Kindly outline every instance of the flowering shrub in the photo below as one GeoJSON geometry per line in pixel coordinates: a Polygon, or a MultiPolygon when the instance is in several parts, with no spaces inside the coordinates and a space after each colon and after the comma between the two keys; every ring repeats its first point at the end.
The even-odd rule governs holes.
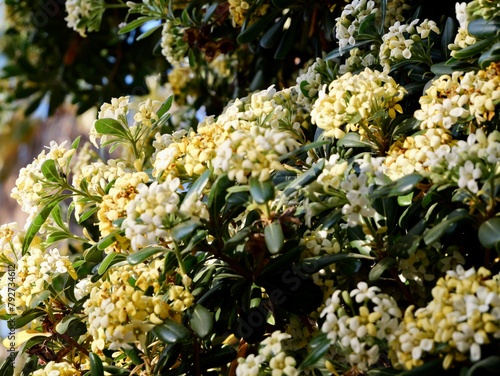
{"type": "MultiPolygon", "coordinates": [[[[163,102],[122,96],[102,105],[90,132],[90,143],[52,144],[21,171],[12,195],[29,216],[25,225],[10,223],[0,227],[1,265],[16,268],[16,276],[4,272],[0,285],[4,319],[15,319],[17,359],[3,363],[0,374],[33,375],[423,375],[430,372],[457,375],[495,374],[500,366],[500,226],[499,209],[500,133],[498,115],[500,100],[499,11],[490,0],[457,5],[458,31],[451,20],[419,20],[419,10],[402,1],[354,1],[346,5],[334,26],[339,48],[308,64],[291,87],[270,87],[230,101],[219,115],[203,117],[195,128],[169,130],[168,122],[175,118],[172,96],[163,102]],[[11,279],[17,286],[14,302],[9,296],[11,279]],[[474,39],[458,42],[465,29],[474,39]]],[[[247,21],[256,26],[281,2],[228,2],[235,26],[247,21]]],[[[185,53],[179,21],[171,20],[163,30],[162,48],[173,62],[185,53]]],[[[133,12],[150,17],[165,10],[157,2],[128,3],[133,12]]]]}

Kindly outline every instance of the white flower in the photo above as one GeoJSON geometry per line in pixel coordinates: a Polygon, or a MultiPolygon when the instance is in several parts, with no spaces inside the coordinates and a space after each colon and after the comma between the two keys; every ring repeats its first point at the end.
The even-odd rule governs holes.
{"type": "Polygon", "coordinates": [[[478,180],[482,175],[481,169],[477,166],[477,164],[475,168],[473,161],[467,160],[464,165],[459,168],[459,177],[458,184],[459,188],[465,188],[469,189],[473,194],[478,192],[477,178],[478,180]]]}

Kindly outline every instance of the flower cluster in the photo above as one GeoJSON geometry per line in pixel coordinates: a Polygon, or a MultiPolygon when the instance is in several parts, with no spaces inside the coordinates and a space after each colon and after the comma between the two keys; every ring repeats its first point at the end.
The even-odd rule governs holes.
{"type": "Polygon", "coordinates": [[[102,17],[105,10],[105,2],[102,0],[69,0],[65,2],[66,11],[68,14],[65,20],[67,21],[68,27],[78,32],[82,37],[86,37],[86,32],[99,31],[102,17]]]}
{"type": "MultiPolygon", "coordinates": [[[[229,8],[229,13],[232,20],[233,27],[241,27],[244,23],[248,15],[249,10],[253,6],[256,1],[254,0],[228,0],[229,8]]],[[[269,7],[269,5],[267,1],[260,5],[262,6],[256,8],[256,10],[250,14],[250,19],[248,23],[249,24],[253,23],[266,14],[269,7]]]]}
{"type": "Polygon", "coordinates": [[[52,140],[48,152],[42,151],[34,161],[20,170],[19,176],[16,182],[16,186],[11,193],[11,197],[17,200],[23,211],[28,214],[28,221],[32,221],[48,198],[55,194],[60,188],[47,178],[44,174],[42,166],[48,160],[53,160],[58,173],[67,175],[71,159],[75,152],[75,148],[67,149],[64,142],[59,145],[52,140]]]}
{"type": "Polygon", "coordinates": [[[161,50],[162,54],[173,67],[181,66],[184,60],[184,57],[188,47],[187,43],[183,40],[185,28],[175,24],[175,22],[171,20],[167,20],[164,24],[162,30],[161,46],[161,50]]]}
{"type": "Polygon", "coordinates": [[[33,376],[51,376],[55,375],[62,376],[80,376],[82,373],[76,369],[70,364],[67,362],[59,362],[51,361],[46,364],[44,368],[37,370],[32,373],[33,376]]]}
{"type": "Polygon", "coordinates": [[[465,123],[473,116],[478,124],[489,122],[495,114],[495,108],[500,98],[500,77],[498,64],[493,63],[485,70],[464,73],[457,71],[451,75],[444,75],[435,80],[427,90],[425,95],[420,98],[421,109],[417,110],[414,116],[421,121],[421,129],[441,127],[448,129],[458,123],[465,123]]]}
{"type": "Polygon", "coordinates": [[[404,88],[398,85],[390,75],[367,68],[358,74],[346,73],[329,84],[328,88],[321,90],[311,112],[312,122],[326,131],[325,136],[341,139],[347,132],[358,132],[362,135],[368,132],[377,132],[377,127],[371,123],[372,118],[379,110],[386,110],[390,117],[395,117],[396,112],[402,112],[401,105],[397,103],[402,100],[406,92],[404,88]]]}
{"type": "Polygon", "coordinates": [[[299,375],[299,370],[295,367],[297,366],[296,361],[293,356],[287,355],[282,342],[290,338],[289,334],[276,331],[261,342],[258,351],[258,355],[251,354],[244,358],[239,358],[236,373],[237,376],[247,376],[258,375],[260,370],[266,370],[274,375],[279,375],[294,376],[299,375]]]}
{"type": "Polygon", "coordinates": [[[92,287],[89,298],[84,304],[84,312],[88,319],[89,333],[92,337],[92,351],[99,353],[106,348],[114,349],[125,348],[131,348],[130,343],[144,343],[146,334],[153,326],[168,318],[175,318],[175,314],[161,295],[148,296],[146,292],[152,284],[154,290],[159,291],[159,285],[154,286],[154,281],[158,281],[159,274],[157,269],[161,267],[161,262],[156,262],[149,265],[140,264],[134,267],[127,265],[118,266],[110,270],[107,278],[98,282],[92,287]]]}
{"type": "Polygon", "coordinates": [[[326,301],[326,306],[320,314],[325,320],[321,327],[321,331],[326,334],[332,346],[339,342],[342,346],[339,356],[344,357],[345,361],[363,371],[379,361],[381,347],[386,346],[393,340],[401,318],[401,312],[395,300],[386,294],[382,293],[377,286],[369,286],[364,282],[359,282],[356,289],[349,292],[338,290],[326,301]]]}
{"type": "Polygon", "coordinates": [[[433,300],[424,307],[416,309],[412,306],[406,310],[401,326],[391,346],[400,365],[407,369],[411,369],[422,364],[427,357],[441,354],[444,358],[443,366],[446,370],[455,362],[462,362],[467,360],[478,361],[481,357],[481,347],[489,343],[492,339],[500,337],[500,286],[499,281],[491,278],[491,273],[484,268],[464,270],[462,266],[458,266],[455,271],[449,271],[445,277],[439,279],[432,291],[433,300]]]}

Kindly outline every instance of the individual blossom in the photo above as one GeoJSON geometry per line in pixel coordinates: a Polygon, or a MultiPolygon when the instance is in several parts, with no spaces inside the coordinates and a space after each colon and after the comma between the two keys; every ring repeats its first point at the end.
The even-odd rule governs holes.
{"type": "Polygon", "coordinates": [[[134,121],[143,125],[150,128],[152,127],[153,123],[159,120],[155,107],[157,107],[159,103],[158,101],[154,101],[149,98],[145,101],[139,103],[139,108],[134,117],[134,121]]]}
{"type": "Polygon", "coordinates": [[[328,300],[321,314],[324,320],[320,330],[326,334],[332,346],[341,345],[339,356],[345,361],[362,371],[366,371],[373,365],[378,362],[389,342],[393,339],[401,317],[401,313],[395,300],[391,297],[381,292],[377,286],[368,286],[365,282],[361,282],[351,292],[336,290],[328,300]]]}
{"type": "Polygon", "coordinates": [[[67,15],[65,19],[69,28],[71,28],[79,33],[82,37],[86,37],[86,32],[99,31],[102,17],[105,10],[105,2],[102,0],[67,0],[65,4],[67,15]]]}
{"type": "Polygon", "coordinates": [[[477,270],[473,268],[466,270],[460,265],[454,270],[448,271],[446,276],[439,279],[432,291],[432,300],[425,306],[416,310],[411,306],[406,310],[404,318],[391,345],[393,352],[393,362],[407,369],[412,369],[423,364],[428,357],[442,356],[443,362],[443,367],[448,370],[454,363],[467,361],[478,362],[482,356],[481,348],[500,336],[500,282],[491,277],[491,273],[483,267],[477,270]]]}
{"type": "Polygon", "coordinates": [[[79,376],[83,373],[76,369],[70,364],[67,362],[60,362],[50,361],[41,369],[35,370],[32,374],[32,376],[79,376]]]}
{"type": "Polygon", "coordinates": [[[164,182],[160,183],[155,181],[149,185],[142,183],[137,186],[137,193],[131,201],[127,203],[125,219],[122,224],[122,227],[125,231],[125,235],[131,242],[131,246],[134,251],[149,245],[156,244],[159,238],[168,238],[171,225],[172,217],[176,215],[179,209],[180,198],[178,192],[180,186],[180,182],[179,178],[173,178],[169,175],[164,182]]]}
{"type": "Polygon", "coordinates": [[[0,226],[0,265],[4,267],[4,271],[8,271],[8,265],[15,265],[22,249],[22,243],[23,243],[25,234],[17,222],[10,222],[12,223],[7,223],[0,226]]]}
{"type": "Polygon", "coordinates": [[[368,192],[368,176],[365,174],[356,175],[351,173],[340,185],[345,194],[348,203],[343,206],[341,210],[346,220],[349,227],[353,227],[364,224],[363,217],[371,217],[375,214],[375,210],[371,206],[367,196],[368,192]]]}
{"type": "Polygon", "coordinates": [[[340,139],[348,132],[359,132],[361,136],[366,137],[367,131],[377,135],[379,131],[376,126],[370,120],[373,115],[384,109],[391,118],[396,117],[396,112],[402,112],[401,106],[398,102],[402,100],[406,92],[404,88],[396,83],[393,78],[382,72],[366,68],[358,74],[346,73],[330,83],[328,87],[321,90],[311,112],[311,119],[314,124],[325,130],[325,136],[340,139]]]}
{"type": "Polygon", "coordinates": [[[466,188],[473,193],[477,193],[479,189],[478,187],[477,180],[481,178],[482,174],[481,168],[474,164],[472,161],[469,160],[464,163],[464,165],[459,167],[459,178],[457,183],[459,188],[466,188]]]}

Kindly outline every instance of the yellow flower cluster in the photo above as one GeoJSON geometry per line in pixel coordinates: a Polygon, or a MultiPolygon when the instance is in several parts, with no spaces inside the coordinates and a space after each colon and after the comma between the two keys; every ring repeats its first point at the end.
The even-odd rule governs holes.
{"type": "Polygon", "coordinates": [[[301,240],[301,244],[306,246],[305,252],[307,252],[307,257],[317,256],[321,254],[335,254],[340,252],[340,245],[335,237],[335,232],[333,228],[324,231],[321,227],[315,230],[307,230],[304,234],[304,236],[301,240]]]}
{"type": "Polygon", "coordinates": [[[392,144],[384,163],[387,168],[386,173],[392,180],[396,180],[406,175],[416,172],[420,173],[429,170],[430,164],[436,154],[439,155],[445,154],[450,152],[451,148],[455,143],[450,132],[445,129],[439,128],[425,130],[425,133],[407,137],[403,141],[398,141],[392,144]]]}
{"type": "Polygon", "coordinates": [[[393,341],[401,316],[401,312],[395,300],[390,296],[381,292],[379,288],[375,286],[370,287],[364,282],[359,282],[351,292],[336,290],[326,302],[326,306],[320,314],[325,320],[321,327],[321,331],[326,334],[332,345],[338,345],[341,350],[338,355],[343,361],[347,362],[363,371],[368,370],[370,366],[378,362],[381,348],[385,341],[393,341]]]}
{"type": "Polygon", "coordinates": [[[500,281],[491,277],[491,273],[482,266],[478,271],[473,268],[466,271],[459,265],[455,271],[449,271],[445,277],[439,279],[432,291],[433,300],[426,306],[415,311],[413,305],[407,309],[395,340],[391,343],[393,362],[407,369],[411,369],[424,364],[424,359],[428,356],[444,355],[443,366],[446,370],[455,362],[462,362],[468,360],[475,362],[481,359],[481,346],[490,343],[491,339],[500,337],[500,281]]]}
{"type": "Polygon", "coordinates": [[[31,222],[41,208],[43,199],[49,196],[54,189],[53,185],[49,182],[45,178],[41,170],[43,163],[48,160],[54,160],[56,167],[60,173],[66,173],[71,159],[75,152],[75,149],[66,149],[64,142],[59,145],[55,142],[51,140],[48,152],[42,151],[34,161],[21,169],[16,184],[11,193],[11,197],[16,199],[22,210],[29,215],[27,222],[31,222]]]}
{"type": "Polygon", "coordinates": [[[0,226],[0,265],[4,266],[4,271],[7,270],[7,263],[12,265],[16,264],[18,256],[22,248],[22,244],[24,239],[24,233],[21,229],[18,223],[12,222],[0,226]]]}
{"type": "Polygon", "coordinates": [[[97,353],[106,348],[114,349],[127,348],[129,343],[141,344],[144,340],[147,333],[157,324],[168,318],[178,319],[162,295],[158,294],[160,290],[158,269],[161,269],[161,261],[156,261],[147,265],[141,264],[133,267],[127,264],[114,267],[108,273],[106,280],[102,280],[94,285],[90,294],[90,298],[84,303],[84,312],[88,317],[88,325],[89,333],[93,337],[92,350],[97,353]],[[146,295],[146,290],[152,285],[155,294],[152,296],[146,295]]]}
{"type": "Polygon", "coordinates": [[[495,114],[495,107],[500,101],[500,63],[492,63],[487,69],[476,72],[455,72],[451,75],[442,75],[426,90],[426,94],[420,98],[421,109],[417,110],[414,115],[421,123],[421,129],[441,127],[448,129],[460,122],[466,122],[473,116],[479,125],[491,120],[495,114]]]}
{"type": "MultiPolygon", "coordinates": [[[[97,214],[99,229],[102,238],[119,229],[112,223],[116,220],[126,217],[126,206],[134,198],[137,193],[137,188],[140,183],[145,183],[149,180],[149,176],[144,172],[136,172],[132,173],[126,173],[117,178],[113,186],[106,195],[103,196],[97,214]]],[[[129,247],[129,243],[127,239],[123,237],[117,237],[118,243],[106,248],[106,252],[117,251],[116,252],[127,251],[129,247]]]]}
{"type": "Polygon", "coordinates": [[[319,97],[314,104],[311,114],[312,122],[326,131],[325,136],[340,139],[348,132],[359,132],[362,136],[365,132],[364,127],[376,133],[378,128],[371,123],[371,119],[378,111],[383,110],[387,111],[390,117],[394,118],[397,112],[402,113],[402,108],[398,102],[402,100],[406,92],[404,88],[396,83],[390,75],[366,68],[358,74],[346,73],[329,84],[330,85],[319,92],[319,97]]]}
{"type": "MultiPolygon", "coordinates": [[[[16,283],[17,287],[15,304],[17,313],[20,313],[27,308],[31,307],[31,303],[39,296],[39,294],[46,290],[46,283],[51,283],[54,275],[58,273],[68,273],[73,279],[77,279],[77,275],[68,256],[60,256],[58,249],[53,249],[47,252],[35,241],[28,252],[20,258],[17,264],[17,270],[16,283]]],[[[6,303],[8,295],[8,281],[5,274],[0,283],[2,300],[6,303]]]]}
{"type": "Polygon", "coordinates": [[[33,372],[31,376],[80,376],[82,373],[74,368],[72,365],[67,362],[61,362],[57,363],[53,361],[49,361],[43,369],[39,369],[33,372]]]}
{"type": "MultiPolygon", "coordinates": [[[[243,25],[248,15],[248,11],[254,4],[256,0],[229,0],[229,13],[232,20],[233,27],[238,27],[243,25]]],[[[267,12],[269,5],[266,1],[264,4],[260,4],[251,15],[250,20],[247,25],[247,26],[255,22],[260,17],[264,16],[267,12]]]]}

